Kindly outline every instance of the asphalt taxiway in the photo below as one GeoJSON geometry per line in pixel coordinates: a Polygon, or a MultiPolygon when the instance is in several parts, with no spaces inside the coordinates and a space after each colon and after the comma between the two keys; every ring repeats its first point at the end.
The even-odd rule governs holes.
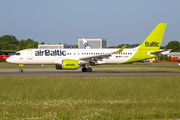
{"type": "MultiPolygon", "coordinates": [[[[163,71],[163,68],[162,71],[100,71],[100,69],[112,69],[112,68],[94,68],[92,72],[81,72],[81,69],[75,70],[65,70],[47,69],[23,69],[24,72],[23,73],[19,73],[19,69],[0,69],[0,76],[26,76],[30,77],[37,76],[70,76],[87,77],[114,77],[137,76],[180,76],[180,71],[163,71]]],[[[154,68],[142,68],[144,69],[156,69],[154,68]]],[[[118,68],[119,69],[128,69],[126,68],[118,68]]],[[[134,68],[128,68],[129,69],[136,69],[134,68]]],[[[140,68],[136,68],[137,69],[142,69],[140,68]]],[[[118,69],[117,68],[113,68],[114,69],[118,69]]]]}

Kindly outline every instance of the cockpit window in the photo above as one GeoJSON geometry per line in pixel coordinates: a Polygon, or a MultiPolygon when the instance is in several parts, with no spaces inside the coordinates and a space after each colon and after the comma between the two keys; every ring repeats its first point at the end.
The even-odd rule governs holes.
{"type": "Polygon", "coordinates": [[[17,56],[21,55],[19,54],[21,53],[16,53],[17,56]]]}
{"type": "Polygon", "coordinates": [[[15,53],[13,53],[12,56],[17,54],[15,53]]]}
{"type": "Polygon", "coordinates": [[[19,56],[21,54],[19,53],[13,53],[12,56],[16,55],[19,56]]]}

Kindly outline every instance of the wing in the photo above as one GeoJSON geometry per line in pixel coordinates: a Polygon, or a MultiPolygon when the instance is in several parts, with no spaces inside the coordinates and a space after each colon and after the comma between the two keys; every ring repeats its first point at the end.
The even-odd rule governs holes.
{"type": "Polygon", "coordinates": [[[102,61],[102,59],[109,59],[110,55],[111,57],[113,53],[105,53],[107,54],[98,55],[88,56],[79,58],[79,60],[90,62],[93,62],[102,61]]]}

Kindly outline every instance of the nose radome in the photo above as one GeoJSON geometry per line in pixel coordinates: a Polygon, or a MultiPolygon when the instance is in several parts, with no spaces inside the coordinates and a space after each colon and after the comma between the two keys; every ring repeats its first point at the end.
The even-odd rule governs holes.
{"type": "Polygon", "coordinates": [[[6,62],[9,62],[9,58],[8,59],[7,57],[6,62]]]}
{"type": "Polygon", "coordinates": [[[6,63],[7,62],[11,63],[12,61],[12,59],[10,57],[6,59],[6,63]]]}

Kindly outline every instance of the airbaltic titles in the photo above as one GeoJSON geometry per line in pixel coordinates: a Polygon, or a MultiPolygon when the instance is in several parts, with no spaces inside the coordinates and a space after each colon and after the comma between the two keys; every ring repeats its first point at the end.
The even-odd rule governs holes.
{"type": "Polygon", "coordinates": [[[35,56],[45,56],[43,55],[48,56],[66,56],[65,52],[67,51],[55,50],[43,50],[45,51],[40,50],[39,51],[35,51],[35,56]]]}

